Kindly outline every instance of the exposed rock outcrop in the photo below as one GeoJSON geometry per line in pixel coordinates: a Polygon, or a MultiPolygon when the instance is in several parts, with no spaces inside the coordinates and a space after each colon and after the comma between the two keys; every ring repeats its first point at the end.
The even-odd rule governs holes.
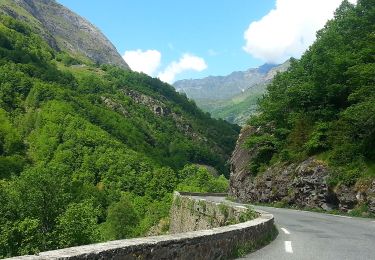
{"type": "Polygon", "coordinates": [[[128,69],[129,67],[118,52],[111,42],[105,37],[101,31],[84,18],[76,14],[58,3],[54,0],[5,0],[10,3],[0,6],[0,13],[3,12],[17,19],[23,20],[27,22],[43,36],[53,49],[68,51],[73,54],[90,58],[93,61],[100,64],[113,64],[128,69]]]}
{"type": "MultiPolygon", "coordinates": [[[[179,131],[186,136],[198,141],[206,142],[209,140],[200,133],[195,132],[191,124],[180,115],[175,113],[169,108],[167,104],[167,100],[162,99],[160,100],[136,91],[126,88],[122,89],[123,94],[131,98],[134,103],[145,106],[147,108],[156,115],[160,117],[171,117],[179,131]]],[[[104,104],[109,108],[121,114],[126,117],[131,116],[129,112],[126,108],[126,106],[122,105],[117,101],[111,98],[102,96],[101,99],[104,104]]]]}
{"type": "Polygon", "coordinates": [[[104,104],[109,108],[123,115],[124,116],[129,116],[129,112],[125,109],[125,107],[120,104],[116,102],[110,98],[102,96],[101,99],[104,104]]]}
{"type": "Polygon", "coordinates": [[[312,157],[300,163],[288,164],[277,164],[268,168],[265,172],[255,175],[249,170],[248,166],[256,151],[250,151],[242,146],[247,137],[256,132],[256,128],[246,127],[242,131],[231,159],[230,191],[230,195],[244,202],[254,202],[269,203],[278,202],[288,205],[293,205],[301,207],[316,208],[320,208],[325,210],[336,209],[347,211],[352,209],[361,204],[367,204],[370,212],[375,213],[375,181],[367,185],[358,185],[349,187],[342,184],[334,188],[329,186],[327,182],[330,172],[329,167],[323,162],[312,157]]]}
{"type": "Polygon", "coordinates": [[[133,90],[127,89],[123,89],[123,93],[131,98],[135,103],[144,105],[150,109],[154,114],[161,116],[167,116],[171,114],[171,110],[161,101],[133,90]]]}

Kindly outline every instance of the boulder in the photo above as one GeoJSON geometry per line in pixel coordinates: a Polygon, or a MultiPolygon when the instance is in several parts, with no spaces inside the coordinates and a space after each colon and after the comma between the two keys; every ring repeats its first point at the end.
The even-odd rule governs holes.
{"type": "Polygon", "coordinates": [[[339,201],[339,209],[343,211],[347,211],[354,208],[358,203],[357,197],[356,196],[356,192],[353,187],[349,187],[345,185],[339,185],[336,189],[336,195],[339,201]]]}

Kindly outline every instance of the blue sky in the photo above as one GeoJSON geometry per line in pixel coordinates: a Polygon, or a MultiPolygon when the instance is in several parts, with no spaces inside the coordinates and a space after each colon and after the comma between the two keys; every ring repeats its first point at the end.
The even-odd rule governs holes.
{"type": "Polygon", "coordinates": [[[339,4],[340,0],[198,0],[105,0],[57,0],[62,4],[84,17],[98,27],[113,43],[121,55],[125,54],[125,59],[134,70],[141,70],[153,76],[157,76],[166,81],[172,82],[179,79],[190,78],[199,78],[210,75],[225,75],[234,71],[243,70],[261,65],[266,62],[279,63],[291,56],[299,56],[311,43],[314,39],[315,31],[323,26],[327,19],[332,17],[333,11],[339,4]]]}

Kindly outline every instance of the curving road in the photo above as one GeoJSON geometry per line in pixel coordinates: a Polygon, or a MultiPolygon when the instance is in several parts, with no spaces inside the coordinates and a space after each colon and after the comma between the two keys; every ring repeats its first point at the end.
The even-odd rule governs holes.
{"type": "MultiPolygon", "coordinates": [[[[267,207],[256,207],[254,208],[266,211],[274,215],[276,225],[279,231],[279,235],[275,240],[265,247],[241,259],[259,259],[263,260],[274,259],[280,260],[287,259],[295,259],[302,260],[306,259],[331,260],[347,260],[351,259],[360,260],[368,260],[375,259],[375,220],[371,219],[357,218],[296,210],[267,207]]],[[[225,197],[197,197],[212,201],[221,202],[225,201],[225,197]]]]}

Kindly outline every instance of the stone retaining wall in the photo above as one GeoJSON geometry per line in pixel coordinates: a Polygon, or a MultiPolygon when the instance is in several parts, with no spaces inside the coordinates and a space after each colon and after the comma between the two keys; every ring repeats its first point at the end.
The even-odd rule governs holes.
{"type": "Polygon", "coordinates": [[[205,230],[151,237],[121,240],[51,251],[43,252],[38,255],[18,257],[13,259],[37,260],[46,259],[68,259],[72,260],[85,259],[124,259],[128,260],[151,259],[184,259],[188,260],[195,259],[226,259],[231,257],[238,246],[249,244],[257,244],[257,241],[263,240],[273,232],[274,226],[274,220],[272,215],[261,211],[259,217],[253,220],[242,223],[205,230]]]}
{"type": "Polygon", "coordinates": [[[224,193],[220,195],[211,193],[197,193],[175,192],[170,215],[170,226],[169,233],[173,234],[178,233],[201,230],[214,228],[242,222],[250,219],[249,217],[255,218],[258,214],[253,210],[251,210],[244,206],[240,205],[230,205],[227,203],[214,202],[203,199],[207,196],[217,196],[226,197],[224,193]]]}

